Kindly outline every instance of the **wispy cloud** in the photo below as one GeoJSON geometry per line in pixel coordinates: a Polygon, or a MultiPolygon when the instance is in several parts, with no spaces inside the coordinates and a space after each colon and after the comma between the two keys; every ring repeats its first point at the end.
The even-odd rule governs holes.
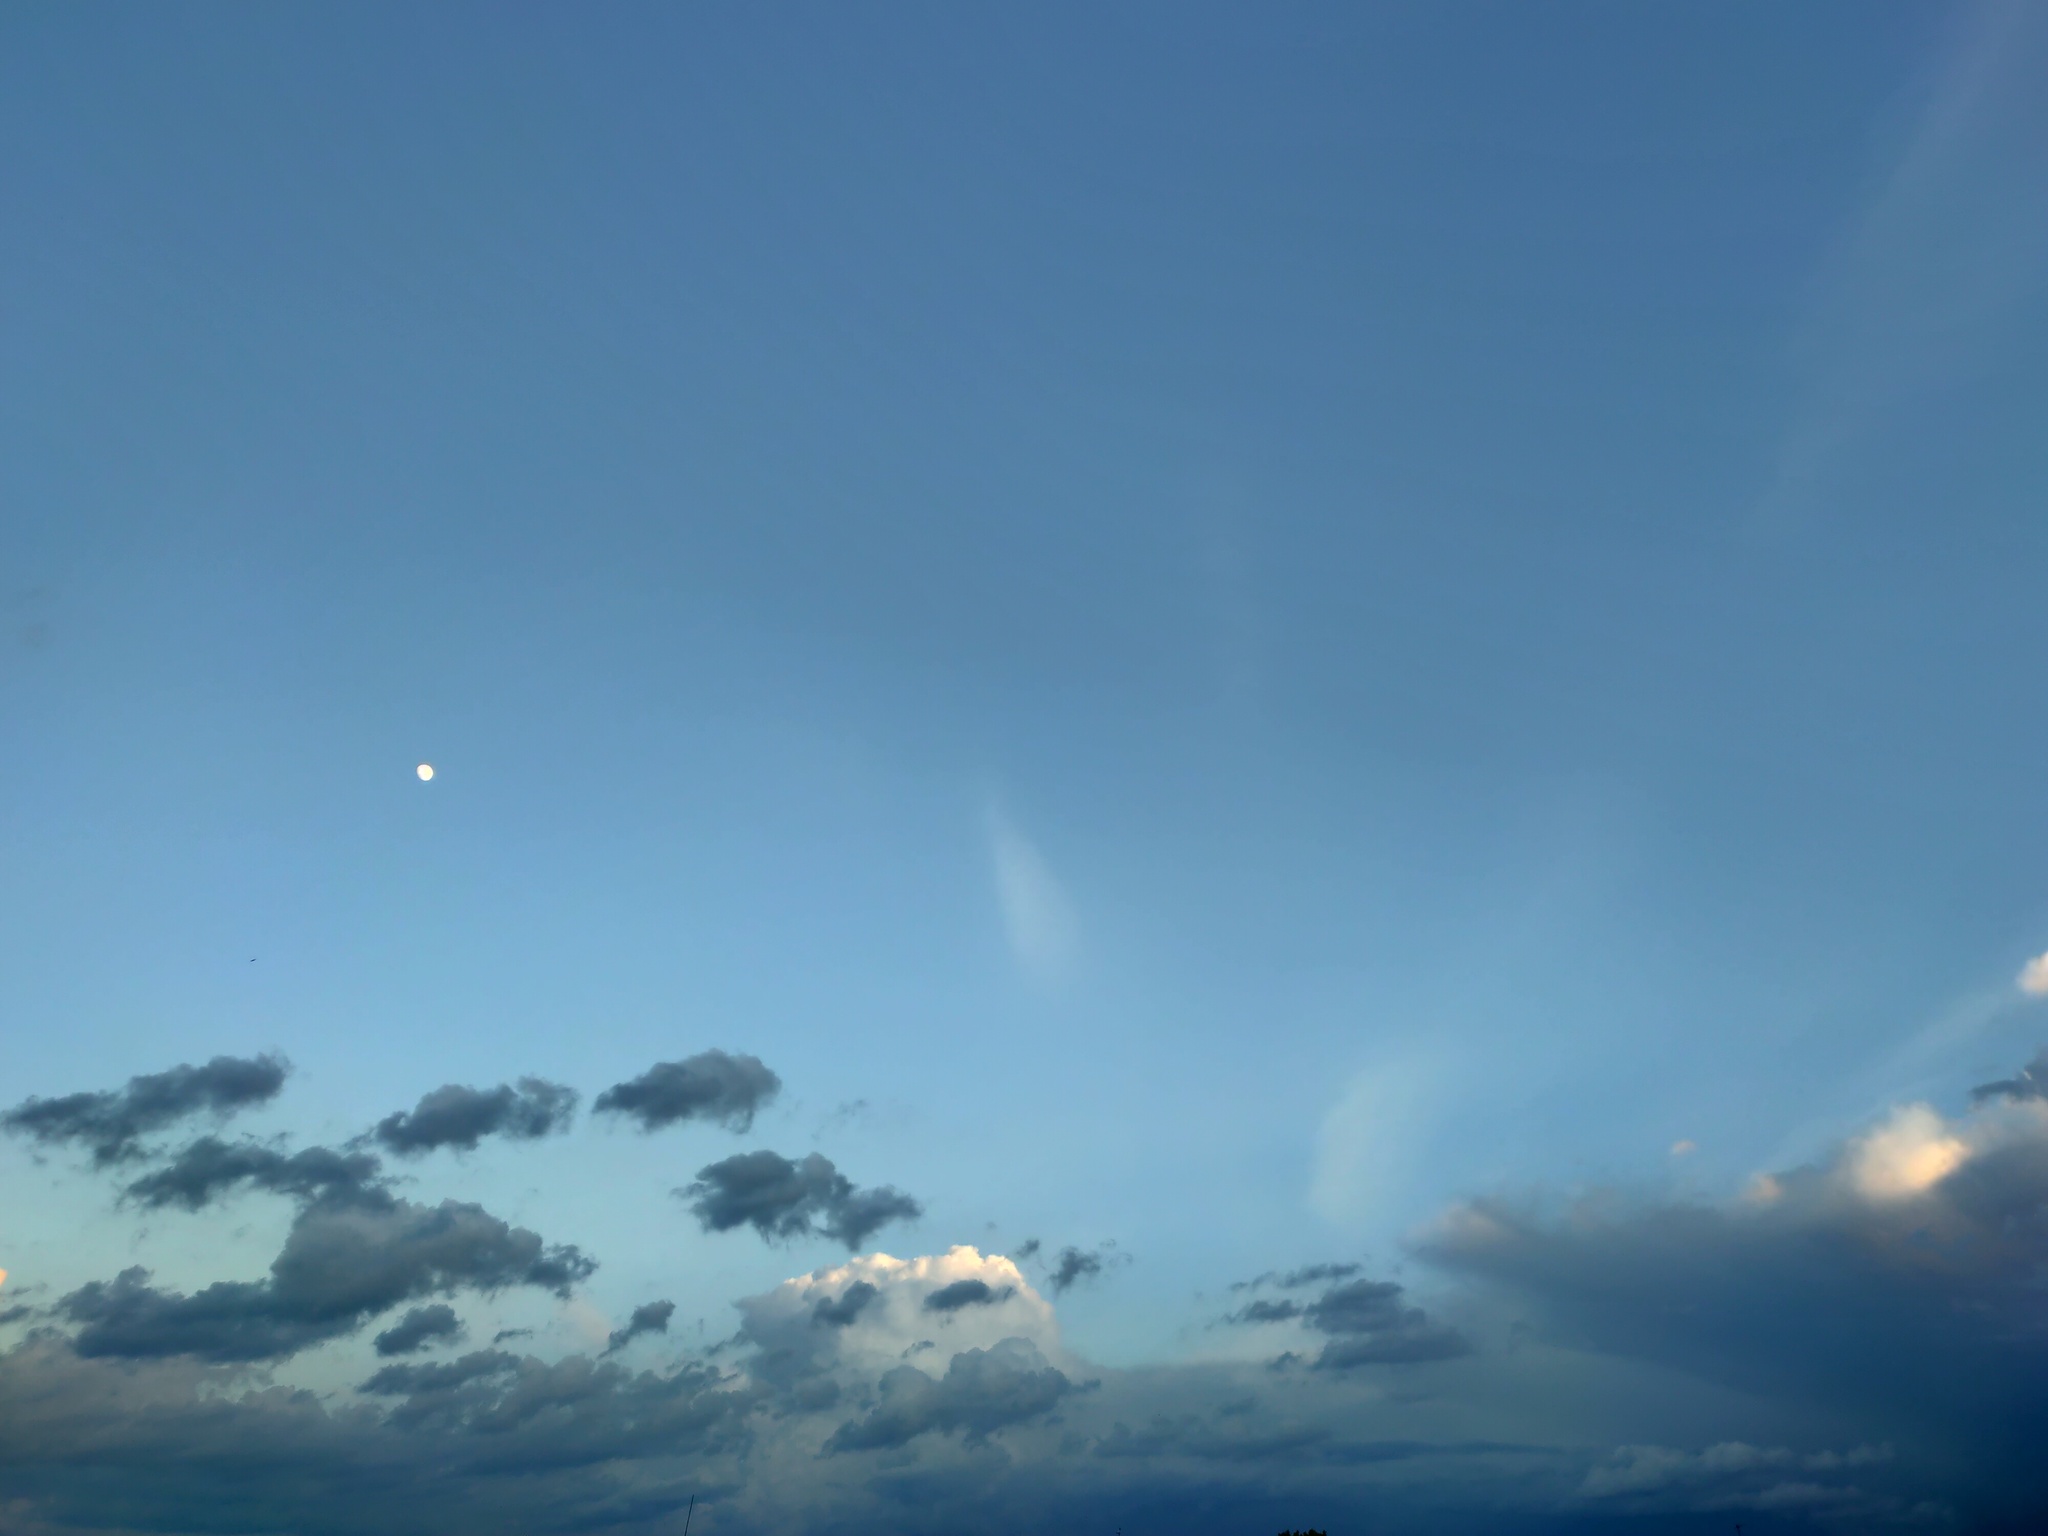
{"type": "Polygon", "coordinates": [[[1799,341],[1800,395],[1782,440],[1774,479],[1758,509],[1766,525],[1803,517],[1839,471],[1842,459],[1924,393],[1973,371],[2010,331],[2011,310],[2038,290],[2048,259],[2048,153],[2038,81],[2048,64],[2048,14],[2039,7],[2005,2],[1961,13],[1955,42],[1933,74],[1916,120],[1815,279],[1812,302],[1799,341]]]}
{"type": "Polygon", "coordinates": [[[1356,1226],[1380,1216],[1414,1164],[1432,1107],[1433,1066],[1417,1055],[1398,1056],[1357,1072],[1319,1127],[1309,1204],[1325,1220],[1341,1226],[1356,1226]]]}
{"type": "Polygon", "coordinates": [[[987,824],[997,896],[1011,949],[1019,964],[1036,976],[1049,979],[1066,973],[1079,955],[1079,923],[1068,894],[1037,847],[999,805],[989,809],[987,824]]]}

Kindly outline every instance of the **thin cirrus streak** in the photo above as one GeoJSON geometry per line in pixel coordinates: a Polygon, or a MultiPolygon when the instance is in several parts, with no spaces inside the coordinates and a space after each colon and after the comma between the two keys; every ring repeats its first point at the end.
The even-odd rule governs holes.
{"type": "Polygon", "coordinates": [[[997,897],[1012,954],[1023,969],[1042,979],[1052,979],[1068,972],[1079,955],[1080,924],[1069,896],[1040,850],[999,805],[988,812],[987,827],[997,897]]]}

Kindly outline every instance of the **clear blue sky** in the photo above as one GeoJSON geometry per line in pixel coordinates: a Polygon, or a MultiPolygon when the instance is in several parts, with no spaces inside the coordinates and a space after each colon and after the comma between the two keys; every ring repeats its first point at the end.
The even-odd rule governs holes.
{"type": "MultiPolygon", "coordinates": [[[[213,1057],[281,1051],[296,1071],[248,1129],[334,1146],[436,1087],[540,1076],[585,1094],[712,1048],[760,1056],[785,1085],[750,1130],[635,1131],[592,1119],[561,1140],[438,1163],[412,1195],[472,1199],[600,1259],[575,1302],[616,1327],[642,1300],[674,1298],[679,1346],[731,1332],[734,1300],[845,1256],[833,1241],[702,1232],[668,1194],[717,1156],[764,1146],[912,1193],[925,1214],[862,1245],[900,1256],[1072,1246],[1108,1262],[1056,1299],[1064,1346],[1108,1369],[1143,1372],[1239,1348],[1214,1321],[1235,1280],[1324,1260],[1431,1285],[1417,1234],[1461,1200],[1617,1186],[1646,1199],[1730,1198],[1755,1172],[1815,1161],[1911,1100],[1951,1115],[2040,1046],[2043,1016],[2012,978],[2048,941],[2044,394],[2048,394],[2048,28],[2033,8],[1746,6],[10,7],[0,27],[0,1099],[58,1096],[213,1057]]],[[[73,1160],[15,1144],[4,1264],[62,1294],[138,1261],[181,1290],[264,1274],[288,1211],[137,1221],[73,1160]]]]}

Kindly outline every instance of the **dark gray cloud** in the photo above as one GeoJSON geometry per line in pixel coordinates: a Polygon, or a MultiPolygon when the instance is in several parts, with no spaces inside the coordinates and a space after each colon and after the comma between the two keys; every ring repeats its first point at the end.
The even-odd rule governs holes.
{"type": "Polygon", "coordinates": [[[1303,1316],[1311,1325],[1324,1332],[1339,1334],[1364,1334],[1384,1331],[1401,1326],[1411,1313],[1400,1301],[1404,1289],[1399,1283],[1388,1281],[1355,1280],[1332,1288],[1304,1308],[1303,1316]]]}
{"type": "Polygon", "coordinates": [[[1121,1420],[1092,1448],[1092,1455],[1107,1459],[1186,1458],[1201,1462],[1262,1464],[1318,1463],[1354,1466],[1435,1457],[1531,1453],[1540,1448],[1486,1441],[1432,1442],[1409,1440],[1358,1441],[1345,1439],[1334,1426],[1293,1420],[1272,1421],[1259,1416],[1255,1404],[1230,1405],[1209,1416],[1188,1413],[1155,1415],[1144,1427],[1135,1430],[1121,1420]]]}
{"type": "Polygon", "coordinates": [[[1302,1314],[1303,1308],[1301,1304],[1292,1300],[1274,1300],[1258,1299],[1225,1316],[1225,1322],[1249,1324],[1275,1323],[1298,1319],[1302,1314]]]}
{"type": "Polygon", "coordinates": [[[1030,1238],[1017,1245],[1013,1251],[1012,1257],[1020,1263],[1035,1257],[1040,1251],[1043,1245],[1038,1238],[1030,1238]]]}
{"type": "MultiPolygon", "coordinates": [[[[1470,1342],[1455,1329],[1433,1322],[1424,1311],[1403,1302],[1404,1287],[1396,1282],[1355,1279],[1330,1287],[1312,1301],[1256,1299],[1224,1317],[1226,1323],[1253,1325],[1298,1321],[1333,1337],[1314,1360],[1316,1369],[1345,1370],[1368,1365],[1414,1363],[1454,1358],[1471,1352],[1470,1342]]],[[[1359,1265],[1332,1265],[1294,1273],[1322,1276],[1355,1273],[1359,1265]]]]}
{"type": "Polygon", "coordinates": [[[670,1300],[659,1300],[634,1309],[625,1328],[613,1331],[609,1336],[605,1354],[615,1353],[639,1337],[655,1333],[666,1334],[676,1305],[670,1300]]]}
{"type": "Polygon", "coordinates": [[[879,1402],[864,1418],[843,1423],[825,1443],[826,1454],[897,1448],[926,1433],[961,1433],[973,1444],[1001,1429],[1049,1413],[1076,1386],[1065,1374],[1048,1364],[1037,1348],[1022,1338],[1010,1338],[988,1349],[971,1349],[954,1355],[943,1378],[935,1379],[913,1366],[899,1366],[886,1373],[879,1382],[879,1402]]]}
{"type": "Polygon", "coordinates": [[[89,1150],[97,1167],[139,1158],[143,1139],[200,1114],[223,1117],[266,1103],[278,1094],[291,1068],[281,1056],[265,1055],[254,1058],[215,1057],[201,1066],[181,1065],[160,1073],[134,1077],[120,1090],[77,1093],[51,1099],[31,1098],[0,1116],[0,1126],[44,1145],[77,1144],[89,1150]]]}
{"type": "Polygon", "coordinates": [[[2048,1098],[2048,1049],[2044,1049],[2010,1079],[1998,1080],[1973,1088],[1971,1095],[1972,1102],[1979,1103],[2000,1098],[2019,1100],[2048,1098]]]}
{"type": "Polygon", "coordinates": [[[265,1281],[217,1282],[187,1296],[151,1286],[147,1269],[130,1268],[111,1282],[91,1282],[62,1299],[58,1310],[79,1328],[72,1343],[81,1356],[139,1358],[186,1355],[213,1361],[276,1360],[350,1332],[375,1315],[408,1301],[463,1289],[489,1293],[513,1287],[534,1287],[564,1295],[596,1267],[574,1247],[547,1247],[534,1232],[510,1226],[474,1204],[447,1201],[433,1207],[390,1199],[379,1205],[312,1205],[299,1213],[265,1281]]]}
{"type": "Polygon", "coordinates": [[[463,1327],[454,1309],[443,1302],[410,1309],[396,1325],[375,1335],[374,1346],[379,1356],[392,1356],[413,1353],[435,1342],[456,1340],[463,1334],[463,1327]]]}
{"type": "Polygon", "coordinates": [[[2048,1120],[2030,1099],[2009,1108],[1988,1094],[1975,1121],[1950,1127],[1924,1108],[1905,1110],[1818,1162],[1759,1182],[1747,1199],[1726,1202],[1629,1200],[1607,1192],[1558,1211],[1501,1200],[1472,1201],[1443,1222],[1421,1251],[1438,1266],[1505,1291],[1539,1337],[1557,1346],[1652,1362],[1801,1411],[1853,1417],[1904,1443],[1975,1466],[2019,1505],[2048,1509],[2048,1468],[2038,1457],[2038,1433],[2048,1422],[2048,1324],[2039,1279],[2048,1272],[2048,1120]]]}
{"type": "Polygon", "coordinates": [[[1234,1282],[1230,1287],[1231,1292],[1240,1292],[1269,1285],[1282,1289],[1299,1289],[1312,1285],[1347,1279],[1361,1272],[1363,1266],[1357,1263],[1318,1263],[1287,1271],[1268,1271],[1247,1281],[1234,1282]]]}
{"type": "Polygon", "coordinates": [[[844,1327],[853,1323],[865,1309],[875,1301],[880,1293],[876,1286],[866,1281],[854,1281],[837,1297],[819,1301],[813,1309],[812,1320],[814,1326],[844,1327]]]}
{"type": "Polygon", "coordinates": [[[819,1234],[856,1249],[875,1231],[891,1221],[914,1219],[923,1213],[918,1201],[889,1186],[858,1190],[828,1159],[814,1152],[795,1162],[767,1149],[736,1155],[703,1168],[694,1183],[676,1193],[688,1202],[706,1231],[724,1231],[748,1224],[770,1240],[819,1234]]]}
{"type": "Polygon", "coordinates": [[[371,1135],[390,1152],[402,1156],[418,1156],[437,1149],[474,1150],[487,1135],[517,1140],[534,1140],[569,1128],[579,1096],[573,1089],[533,1077],[523,1077],[515,1089],[510,1083],[483,1090],[450,1083],[425,1095],[411,1111],[396,1112],[380,1120],[371,1135]]]}
{"type": "Polygon", "coordinates": [[[490,1353],[480,1362],[391,1366],[372,1378],[378,1389],[349,1404],[300,1390],[234,1390],[234,1373],[184,1362],[83,1360],[51,1337],[0,1356],[0,1486],[6,1487],[8,1531],[148,1529],[219,1534],[288,1530],[306,1536],[356,1536],[368,1529],[400,1536],[487,1536],[510,1531],[578,1536],[593,1531],[672,1536],[693,1493],[704,1506],[730,1496],[732,1457],[749,1445],[754,1398],[743,1388],[701,1367],[642,1373],[577,1355],[555,1363],[490,1353]]]}
{"type": "Polygon", "coordinates": [[[1104,1268],[1104,1259],[1100,1254],[1069,1246],[1061,1249],[1047,1282],[1055,1294],[1062,1294],[1080,1281],[1100,1275],[1104,1268]]]}
{"type": "Polygon", "coordinates": [[[129,1199],[150,1208],[176,1207],[196,1211],[242,1185],[304,1200],[385,1202],[389,1198],[380,1175],[381,1162],[372,1154],[311,1147],[292,1154],[248,1139],[232,1143],[206,1136],[186,1145],[164,1166],[129,1183],[123,1192],[129,1199]]]}
{"type": "Polygon", "coordinates": [[[925,1310],[946,1313],[955,1312],[967,1307],[997,1305],[1009,1299],[1016,1292],[1012,1286],[995,1288],[977,1277],[953,1282],[926,1295],[922,1304],[925,1310]]]}
{"type": "Polygon", "coordinates": [[[782,1087],[779,1077],[755,1056],[712,1049],[682,1061],[658,1063],[642,1075],[606,1089],[593,1103],[594,1112],[626,1115],[650,1132],[676,1123],[693,1120],[713,1121],[739,1133],[749,1129],[758,1110],[774,1099],[782,1087]]]}
{"type": "Polygon", "coordinates": [[[382,1367],[356,1389],[364,1395],[394,1397],[421,1397],[446,1394],[476,1381],[518,1371],[521,1357],[493,1349],[473,1352],[453,1361],[428,1364],[400,1364],[382,1367]]]}

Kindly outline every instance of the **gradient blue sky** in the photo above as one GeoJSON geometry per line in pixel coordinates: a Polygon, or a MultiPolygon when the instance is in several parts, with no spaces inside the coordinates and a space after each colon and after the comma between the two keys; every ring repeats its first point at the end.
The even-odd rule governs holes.
{"type": "MultiPolygon", "coordinates": [[[[0,1015],[0,1099],[67,1093],[223,1053],[284,1052],[298,1071],[264,1129],[335,1142],[438,1085],[540,1074],[586,1092],[713,1046],[760,1055],[787,1085],[751,1139],[915,1192],[927,1212],[888,1252],[1109,1243],[1129,1259],[1058,1303],[1068,1345],[1119,1369],[1199,1355],[1226,1285],[1269,1268],[1344,1257],[1413,1278],[1408,1235],[1460,1198],[1606,1184],[1705,1197],[1810,1158],[1909,1099],[1947,1106],[2029,1057],[2045,1030],[2012,977],[2048,941],[2044,390],[2048,392],[2048,30],[2037,8],[1743,6],[11,7],[0,17],[0,1015]]],[[[666,1194],[729,1144],[598,1129],[447,1169],[448,1187],[602,1257],[585,1302],[614,1323],[657,1289],[719,1336],[733,1301],[835,1257],[695,1230],[666,1194]]],[[[135,1260],[190,1288],[223,1252],[258,1274],[280,1228],[222,1223],[147,1238],[77,1176],[14,1150],[2,1264],[65,1290],[135,1260]]]]}

